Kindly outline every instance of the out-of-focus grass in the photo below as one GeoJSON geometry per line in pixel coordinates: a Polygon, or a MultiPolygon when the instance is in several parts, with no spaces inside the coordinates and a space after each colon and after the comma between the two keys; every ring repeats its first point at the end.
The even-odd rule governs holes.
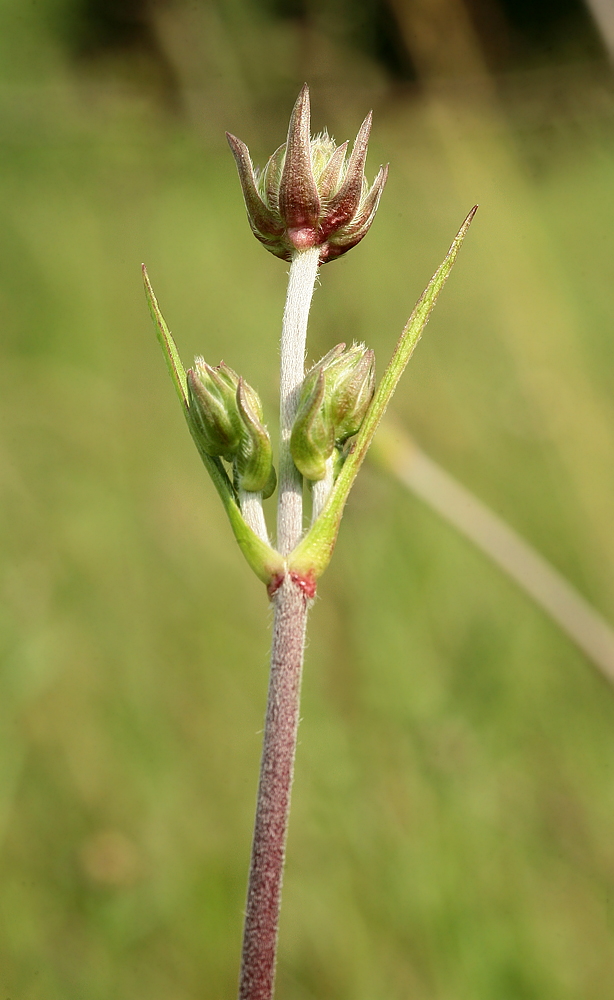
{"type": "MultiPolygon", "coordinates": [[[[274,426],[277,346],[286,270],[249,236],[235,171],[222,137],[206,145],[187,130],[157,120],[136,102],[99,102],[59,74],[55,88],[3,91],[0,222],[2,567],[0,986],[14,1000],[187,1000],[234,995],[266,686],[269,614],[263,589],[248,573],[187,435],[150,326],[138,272],[143,259],[186,362],[196,351],[231,364],[259,388],[274,426]]],[[[507,1000],[609,998],[613,973],[614,699],[584,660],[504,578],[399,487],[366,468],[351,498],[336,552],[312,616],[283,915],[278,994],[286,1000],[507,1000]]],[[[390,159],[390,179],[374,228],[359,249],[323,271],[313,304],[310,357],[317,357],[338,340],[365,339],[376,351],[380,373],[411,307],[474,200],[481,210],[394,405],[424,446],[521,530],[611,618],[613,425],[611,253],[614,98],[609,97],[591,129],[562,123],[555,141],[453,103],[428,101],[379,108],[368,168],[390,159]]],[[[357,130],[352,109],[336,130],[340,140],[357,130]]],[[[227,125],[257,148],[259,138],[227,125]]]]}

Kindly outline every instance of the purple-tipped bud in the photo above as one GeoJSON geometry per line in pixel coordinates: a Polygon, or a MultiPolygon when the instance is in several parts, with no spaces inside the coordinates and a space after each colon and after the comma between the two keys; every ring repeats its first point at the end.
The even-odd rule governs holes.
{"type": "Polygon", "coordinates": [[[347,142],[338,147],[325,132],[315,138],[310,137],[310,107],[308,86],[304,85],[292,112],[286,143],[275,152],[262,173],[254,170],[247,146],[228,132],[227,137],[236,161],[250,224],[254,234],[271,253],[290,261],[296,251],[320,247],[320,263],[334,259],[353,247],[363,238],[372,223],[387,176],[388,166],[381,168],[373,185],[369,188],[364,173],[372,117],[370,112],[361,126],[351,156],[346,164],[347,142]]]}

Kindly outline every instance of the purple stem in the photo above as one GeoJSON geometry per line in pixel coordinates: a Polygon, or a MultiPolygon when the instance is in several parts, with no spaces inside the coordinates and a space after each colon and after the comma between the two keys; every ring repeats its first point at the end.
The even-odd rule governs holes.
{"type": "Polygon", "coordinates": [[[239,1000],[271,1000],[273,995],[282,882],[299,716],[301,680],[308,598],[298,585],[287,575],[273,598],[275,605],[270,676],[257,806],[248,886],[239,992],[239,1000]]]}

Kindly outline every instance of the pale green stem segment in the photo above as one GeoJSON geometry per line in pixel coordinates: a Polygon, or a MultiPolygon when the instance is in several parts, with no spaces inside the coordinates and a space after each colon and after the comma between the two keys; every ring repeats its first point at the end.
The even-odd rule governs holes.
{"type": "Polygon", "coordinates": [[[143,264],[143,275],[147,299],[159,342],[163,350],[168,368],[183,410],[191,434],[204,464],[218,492],[230,521],[234,535],[247,561],[254,572],[267,586],[277,579],[283,577],[285,566],[283,558],[248,526],[243,518],[236,499],[233,487],[220,460],[210,456],[205,452],[189,417],[189,407],[186,374],[174,341],[162,315],[148,277],[146,269],[143,264]]]}
{"type": "Polygon", "coordinates": [[[279,551],[285,555],[293,549],[301,537],[303,529],[303,478],[294,463],[290,448],[291,433],[297,410],[304,373],[305,348],[309,312],[319,264],[319,247],[315,247],[300,251],[296,251],[291,261],[287,296],[282,325],[280,379],[280,433],[279,456],[277,541],[279,551]]]}
{"type": "Polygon", "coordinates": [[[335,457],[333,454],[326,462],[326,472],[323,479],[311,483],[312,506],[312,512],[311,523],[314,524],[323,509],[333,487],[334,481],[334,465],[335,457]]]}
{"type": "Polygon", "coordinates": [[[429,283],[414,309],[398,342],[395,351],[380,383],[350,453],[346,459],[335,484],[321,512],[305,537],[288,557],[288,569],[302,578],[315,580],[324,572],[331,558],[346,500],[372,440],[400,378],[416,346],[441,290],[449,275],[473,218],[477,210],[476,205],[464,221],[444,261],[429,283]]]}
{"type": "Polygon", "coordinates": [[[264,515],[262,500],[262,491],[252,492],[239,489],[238,494],[239,504],[243,518],[256,534],[260,538],[267,543],[269,542],[268,532],[264,515]]]}

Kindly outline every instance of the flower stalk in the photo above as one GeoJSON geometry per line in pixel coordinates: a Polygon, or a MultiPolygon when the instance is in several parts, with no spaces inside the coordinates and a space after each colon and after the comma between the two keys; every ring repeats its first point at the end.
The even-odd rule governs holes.
{"type": "Polygon", "coordinates": [[[270,544],[269,536],[265,518],[262,500],[263,496],[262,491],[247,491],[239,488],[238,496],[241,513],[245,522],[260,539],[268,545],[270,544]]]}
{"type": "Polygon", "coordinates": [[[335,456],[331,455],[326,461],[325,466],[325,474],[320,480],[312,481],[311,486],[312,507],[311,524],[317,520],[323,509],[333,488],[334,482],[334,476],[335,456]]]}

